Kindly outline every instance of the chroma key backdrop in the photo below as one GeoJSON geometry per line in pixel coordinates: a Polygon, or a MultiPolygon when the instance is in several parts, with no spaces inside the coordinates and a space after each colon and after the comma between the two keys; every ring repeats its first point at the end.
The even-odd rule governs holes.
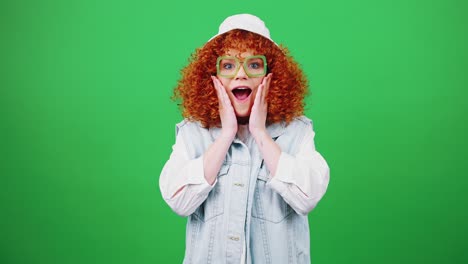
{"type": "Polygon", "coordinates": [[[182,263],[185,247],[185,218],[175,215],[162,199],[158,184],[159,175],[175,141],[175,125],[183,118],[176,104],[170,98],[182,68],[193,51],[215,34],[224,17],[238,13],[252,13],[262,18],[268,26],[275,41],[287,46],[306,74],[310,84],[310,93],[306,100],[306,115],[314,121],[316,146],[331,168],[329,189],[323,199],[309,215],[312,262],[321,264],[378,263],[468,263],[467,243],[468,231],[468,142],[467,138],[468,42],[468,5],[466,1],[447,0],[255,1],[172,1],[136,0],[128,1],[92,0],[73,1],[43,0],[17,1],[7,0],[0,3],[1,56],[0,87],[1,142],[0,147],[0,262],[5,264],[66,263],[182,263]]]}

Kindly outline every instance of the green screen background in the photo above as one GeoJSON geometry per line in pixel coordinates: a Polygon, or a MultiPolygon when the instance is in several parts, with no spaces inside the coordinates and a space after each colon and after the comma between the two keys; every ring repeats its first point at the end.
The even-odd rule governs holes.
{"type": "Polygon", "coordinates": [[[170,98],[181,69],[192,52],[217,32],[217,27],[226,16],[245,12],[259,15],[270,29],[274,40],[287,46],[309,78],[311,94],[307,99],[307,116],[314,120],[316,146],[331,167],[331,181],[326,195],[309,217],[311,233],[311,254],[314,263],[467,263],[468,142],[466,138],[468,66],[467,2],[454,0],[334,1],[186,1],[58,1],[6,1],[0,3],[1,54],[0,103],[1,122],[0,263],[181,263],[183,258],[186,220],[172,212],[162,199],[158,185],[159,174],[170,153],[175,137],[175,124],[181,120],[180,112],[170,98]]]}

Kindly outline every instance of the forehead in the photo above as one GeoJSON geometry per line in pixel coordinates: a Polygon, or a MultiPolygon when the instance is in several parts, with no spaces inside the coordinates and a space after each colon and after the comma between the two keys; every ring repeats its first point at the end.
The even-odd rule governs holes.
{"type": "Polygon", "coordinates": [[[250,56],[257,55],[259,54],[255,54],[255,51],[251,50],[246,50],[242,51],[234,49],[230,49],[226,51],[225,56],[231,56],[239,58],[244,58],[250,56]]]}

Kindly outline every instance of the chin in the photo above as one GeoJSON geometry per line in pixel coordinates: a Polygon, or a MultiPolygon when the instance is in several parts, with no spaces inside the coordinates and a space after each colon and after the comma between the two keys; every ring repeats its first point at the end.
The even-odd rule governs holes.
{"type": "Polygon", "coordinates": [[[239,111],[235,111],[236,117],[239,118],[243,118],[251,116],[250,115],[250,111],[251,113],[250,108],[249,110],[239,111]]]}

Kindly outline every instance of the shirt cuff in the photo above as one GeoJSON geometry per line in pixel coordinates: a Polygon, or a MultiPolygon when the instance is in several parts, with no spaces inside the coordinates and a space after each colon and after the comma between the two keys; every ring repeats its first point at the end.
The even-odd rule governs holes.
{"type": "MultiPolygon", "coordinates": [[[[193,186],[191,187],[196,187],[192,185],[196,185],[197,194],[202,196],[206,195],[213,189],[217,182],[217,177],[213,185],[209,184],[204,176],[203,155],[191,161],[189,165],[188,165],[186,169],[186,173],[191,176],[187,177],[186,185],[191,185],[193,186]]],[[[187,186],[183,189],[187,189],[188,186],[187,186]]]]}
{"type": "Polygon", "coordinates": [[[293,176],[293,170],[295,162],[295,158],[291,155],[287,153],[283,152],[281,152],[278,162],[276,172],[274,176],[271,180],[275,180],[280,181],[285,183],[289,183],[296,184],[296,182],[293,176]]]}
{"type": "Polygon", "coordinates": [[[269,187],[274,190],[282,196],[287,190],[287,183],[296,183],[292,178],[291,173],[291,169],[294,163],[294,158],[290,155],[284,152],[281,152],[278,163],[275,175],[269,175],[269,178],[266,184],[269,187]]]}

